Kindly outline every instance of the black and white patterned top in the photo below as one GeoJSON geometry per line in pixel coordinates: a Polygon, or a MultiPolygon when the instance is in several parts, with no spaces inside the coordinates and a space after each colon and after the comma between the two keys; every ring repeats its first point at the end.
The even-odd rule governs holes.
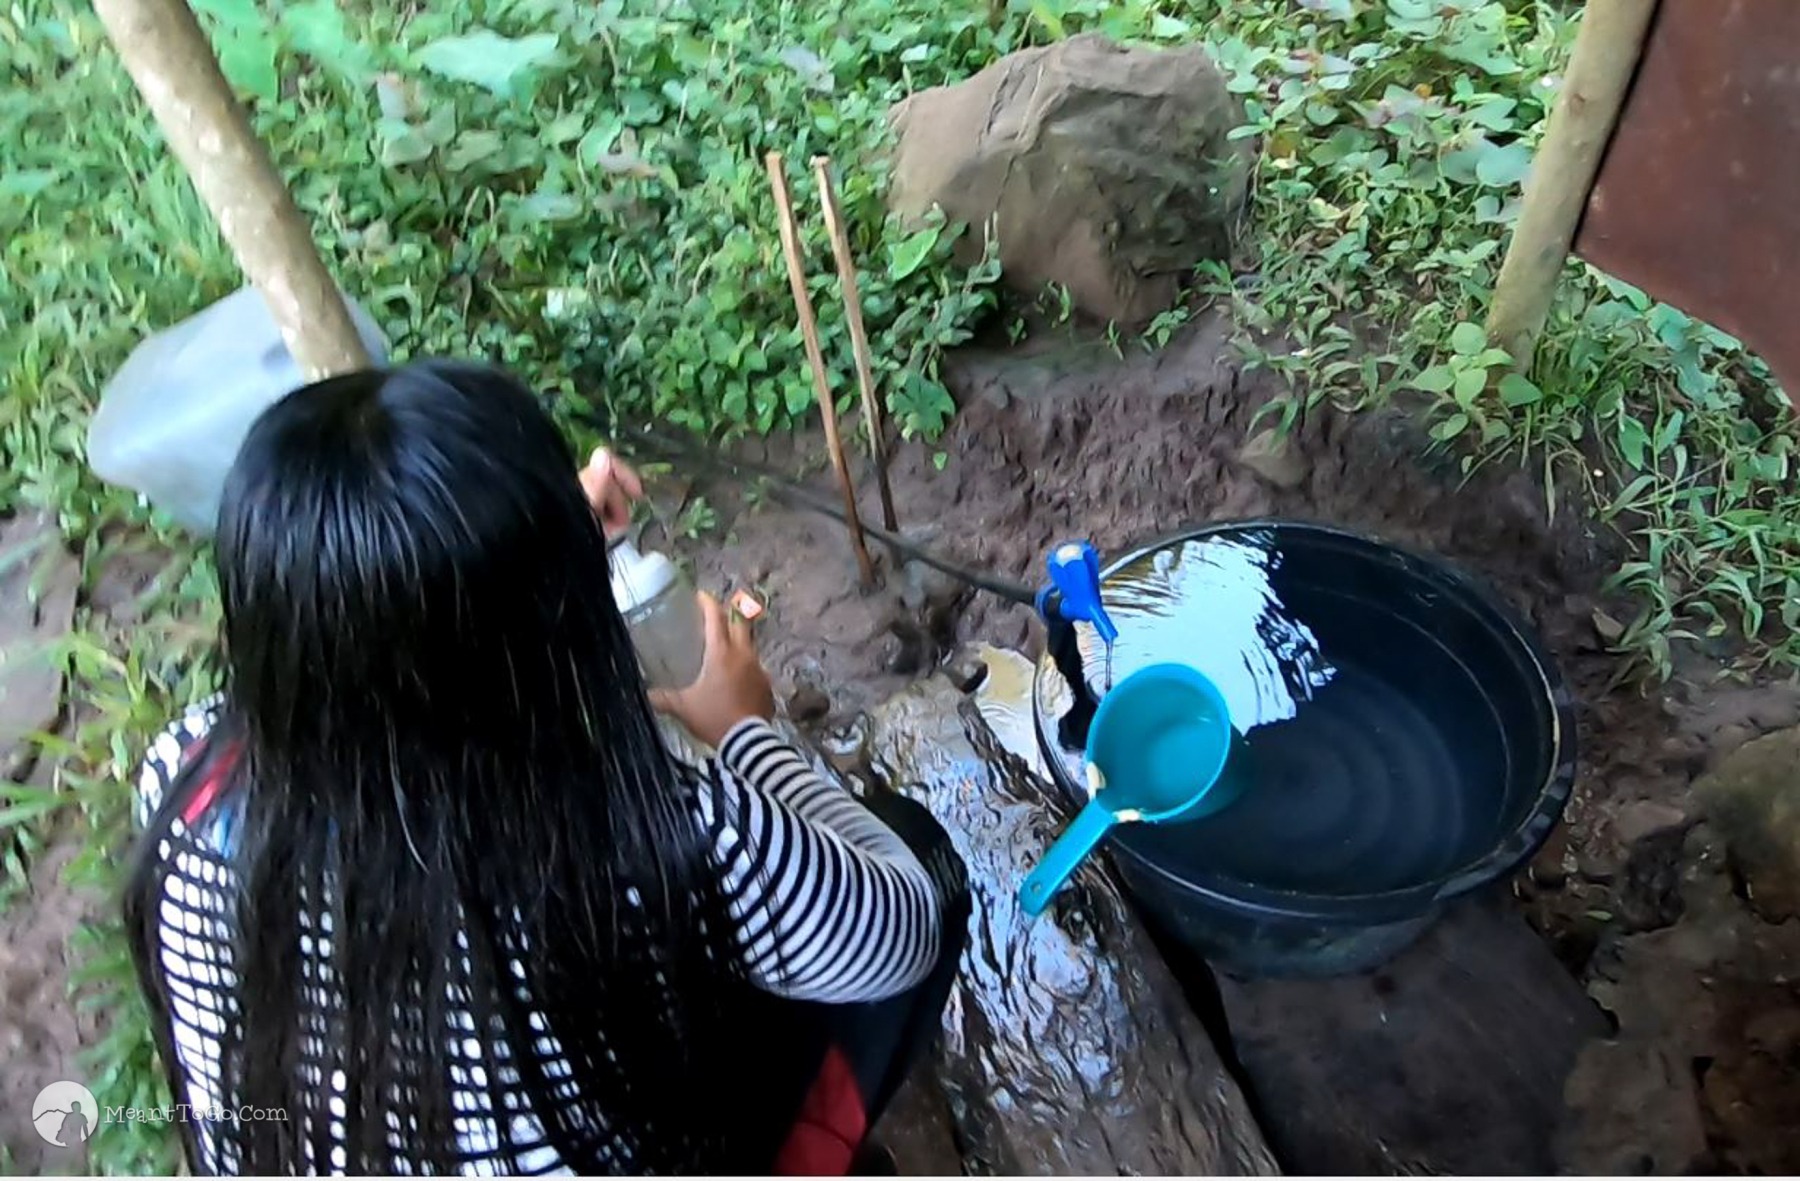
{"type": "MultiPolygon", "coordinates": [[[[940,893],[909,846],[841,787],[829,782],[765,722],[747,719],[727,734],[698,791],[696,820],[710,843],[752,983],[776,996],[837,1003],[878,1000],[923,981],[936,959],[941,935],[940,893]]],[[[197,816],[194,828],[175,816],[157,850],[165,871],[156,950],[176,1048],[179,1101],[200,1112],[219,1108],[219,1044],[227,1014],[237,1011],[229,926],[234,879],[227,855],[230,822],[216,807],[197,816]]],[[[452,1104],[457,1111],[458,1151],[467,1174],[568,1172],[527,1105],[507,1103],[515,1151],[503,1160],[473,1019],[459,1010],[445,1035],[463,1066],[452,1066],[452,1104]]],[[[140,823],[154,815],[190,750],[217,720],[218,700],[199,705],[159,736],[147,756],[138,791],[140,823]]],[[[345,1077],[314,1070],[324,1098],[317,1117],[329,1120],[330,1160],[312,1163],[310,1172],[341,1173],[345,1168],[345,1077]]],[[[316,916],[301,915],[303,962],[308,983],[333,991],[331,914],[323,907],[316,916]]],[[[193,1126],[194,1166],[213,1174],[237,1172],[230,1150],[202,1120],[193,1126]]],[[[531,1022],[544,1036],[533,1049],[553,1078],[572,1075],[555,1039],[539,1019],[531,1022]]],[[[490,1060],[505,1063],[509,1052],[496,1044],[490,1060]]],[[[302,1127],[301,1143],[313,1144],[315,1128],[302,1127]]]]}

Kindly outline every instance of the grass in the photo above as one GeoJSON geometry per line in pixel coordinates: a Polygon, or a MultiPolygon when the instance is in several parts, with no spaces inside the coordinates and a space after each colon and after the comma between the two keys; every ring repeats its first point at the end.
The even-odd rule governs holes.
{"type": "MultiPolygon", "coordinates": [[[[1010,49],[1091,28],[1153,43],[1208,42],[1264,147],[1245,257],[1198,277],[1234,310],[1245,349],[1295,390],[1273,410],[1277,427],[1326,404],[1362,409],[1406,391],[1425,405],[1435,439],[1467,465],[1527,462],[1579,490],[1637,543],[1617,582],[1636,604],[1619,644],[1658,672],[1683,634],[1735,641],[1744,665],[1800,666],[1800,505],[1791,476],[1796,437],[1763,365],[1722,334],[1572,261],[1535,367],[1520,376],[1479,330],[1523,177],[1575,30],[1569,4],[1506,0],[996,0],[958,12],[914,0],[856,0],[832,10],[791,0],[480,0],[398,6],[354,0],[196,2],[336,271],[385,328],[395,355],[481,355],[507,362],[565,407],[579,391],[713,432],[767,431],[791,420],[810,400],[776,245],[761,153],[784,151],[803,207],[812,197],[802,166],[816,152],[836,160],[885,391],[904,428],[929,437],[952,410],[935,362],[994,307],[994,266],[951,266],[949,227],[901,228],[881,216],[883,111],[908,90],[965,76],[1010,49]]],[[[127,626],[85,606],[68,646],[73,721],[44,747],[59,769],[49,791],[11,787],[0,804],[9,890],[55,818],[78,824],[85,843],[72,875],[109,892],[128,838],[125,786],[148,732],[216,681],[208,647],[216,614],[209,559],[122,493],[85,474],[81,442],[100,389],[138,340],[236,288],[236,270],[82,5],[74,0],[21,0],[0,13],[0,140],[10,145],[0,169],[0,510],[47,506],[86,561],[90,585],[130,551],[167,549],[177,560],[127,626]]],[[[88,1077],[104,1101],[149,1104],[160,1088],[119,932],[106,924],[78,934],[81,998],[108,1016],[88,1077]]],[[[175,1164],[173,1138],[146,1125],[105,1126],[92,1144],[96,1169],[165,1172],[175,1164]]],[[[815,226],[806,238],[837,389],[855,388],[825,243],[815,226]]],[[[1151,344],[1180,329],[1180,309],[1149,326],[1151,344]]]]}

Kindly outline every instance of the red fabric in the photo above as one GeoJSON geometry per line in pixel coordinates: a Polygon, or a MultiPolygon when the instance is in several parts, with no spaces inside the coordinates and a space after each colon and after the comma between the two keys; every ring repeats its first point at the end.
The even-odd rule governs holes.
{"type": "MultiPolygon", "coordinates": [[[[241,750],[241,746],[232,746],[212,767],[206,780],[199,785],[185,806],[182,816],[183,822],[191,828],[205,813],[216,797],[241,750]]],[[[186,754],[187,759],[199,757],[203,752],[206,739],[201,737],[186,754]]]]}
{"type": "Polygon", "coordinates": [[[845,1056],[835,1047],[828,1050],[820,1072],[803,1104],[798,1118],[775,1162],[775,1176],[846,1176],[867,1131],[867,1118],[859,1088],[845,1056]]]}

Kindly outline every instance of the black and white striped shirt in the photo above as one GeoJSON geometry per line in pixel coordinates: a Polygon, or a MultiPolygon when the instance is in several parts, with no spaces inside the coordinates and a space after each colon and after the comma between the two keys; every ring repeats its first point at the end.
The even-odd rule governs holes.
{"type": "MultiPolygon", "coordinates": [[[[751,719],[736,725],[706,768],[696,799],[696,823],[707,837],[738,932],[749,979],[768,992],[795,999],[841,1003],[881,1000],[922,982],[937,957],[941,933],[940,895],[931,877],[907,845],[845,790],[818,775],[804,757],[763,721],[751,719]]],[[[167,870],[159,914],[157,949],[184,1094],[176,1098],[201,1111],[219,1108],[219,1042],[226,1013],[237,1010],[228,923],[234,883],[221,828],[209,822],[191,829],[177,816],[158,850],[167,870]]],[[[147,756],[137,795],[141,821],[154,814],[194,744],[217,719],[217,701],[198,706],[158,737],[147,756]]],[[[506,1172],[494,1156],[500,1141],[484,1089],[457,1086],[467,1075],[452,1078],[452,1104],[472,1116],[457,1123],[465,1173],[506,1172]]],[[[511,1116],[513,1144],[532,1147],[517,1164],[530,1173],[567,1172],[529,1111],[511,1116]]],[[[320,913],[317,929],[302,915],[308,979],[330,979],[331,915],[320,913]]],[[[317,1072],[332,1139],[341,1141],[346,1079],[317,1072]]],[[[196,1127],[197,1166],[212,1172],[235,1172],[204,1123],[196,1127]]],[[[456,1047],[475,1031],[459,1012],[446,1035],[456,1047]]],[[[313,1172],[343,1172],[346,1154],[340,1145],[313,1172]]],[[[561,1051],[548,1030],[533,1051],[554,1061],[561,1051]]]]}

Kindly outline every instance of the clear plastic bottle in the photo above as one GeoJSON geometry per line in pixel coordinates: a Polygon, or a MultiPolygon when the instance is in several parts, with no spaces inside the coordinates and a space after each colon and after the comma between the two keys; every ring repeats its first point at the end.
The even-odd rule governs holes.
{"type": "Polygon", "coordinates": [[[649,687],[673,689],[685,688],[698,678],[704,654],[704,623],[694,585],[668,557],[656,552],[640,552],[633,543],[620,537],[610,546],[611,585],[615,603],[626,621],[649,687]]]}
{"type": "MultiPolygon", "coordinates": [[[[219,502],[226,476],[250,427],[265,408],[304,383],[304,376],[288,351],[266,303],[254,288],[246,287],[142,342],[105,388],[88,433],[88,460],[95,473],[106,481],[136,491],[187,529],[206,537],[215,531],[219,502]]],[[[352,320],[376,364],[385,363],[386,345],[378,328],[365,311],[350,300],[352,320]]]]}

